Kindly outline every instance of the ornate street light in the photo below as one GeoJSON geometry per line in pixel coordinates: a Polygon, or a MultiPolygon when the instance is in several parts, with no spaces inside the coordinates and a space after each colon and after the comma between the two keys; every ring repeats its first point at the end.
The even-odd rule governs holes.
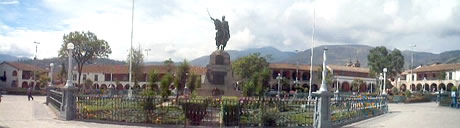
{"type": "Polygon", "coordinates": [[[277,94],[279,98],[280,96],[280,83],[281,85],[280,80],[282,79],[281,74],[282,73],[278,73],[278,76],[276,78],[278,81],[278,87],[277,94]]]}
{"type": "Polygon", "coordinates": [[[383,81],[383,91],[382,95],[387,95],[386,88],[386,76],[387,68],[384,68],[383,71],[383,78],[384,76],[383,81]]]}
{"type": "Polygon", "coordinates": [[[381,95],[383,91],[382,87],[383,87],[382,79],[383,81],[383,73],[380,73],[379,75],[379,79],[378,77],[379,81],[378,82],[380,86],[379,88],[381,89],[381,93],[380,93],[381,95]]]}
{"type": "Polygon", "coordinates": [[[68,56],[68,73],[67,77],[68,75],[67,81],[65,86],[68,87],[69,87],[73,86],[72,81],[72,60],[74,45],[73,43],[69,43],[67,44],[68,56]]]}
{"type": "Polygon", "coordinates": [[[50,85],[48,85],[52,87],[53,85],[53,72],[54,64],[52,63],[50,63],[50,85]]]}

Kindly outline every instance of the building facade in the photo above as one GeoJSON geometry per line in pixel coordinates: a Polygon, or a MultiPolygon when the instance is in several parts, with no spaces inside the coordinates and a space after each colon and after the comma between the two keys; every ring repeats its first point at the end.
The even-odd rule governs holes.
{"type": "Polygon", "coordinates": [[[402,73],[398,79],[397,88],[403,91],[408,90],[415,92],[419,92],[423,91],[427,92],[436,92],[441,90],[446,91],[451,91],[452,86],[460,87],[460,64],[434,64],[434,65],[418,67],[412,70],[408,70],[402,73]]]}
{"type": "Polygon", "coordinates": [[[36,87],[40,87],[37,85],[42,85],[36,81],[39,79],[35,77],[34,73],[46,73],[47,75],[47,70],[44,69],[34,65],[26,64],[15,62],[4,62],[0,63],[0,70],[1,74],[0,79],[0,88],[21,88],[36,87]]]}

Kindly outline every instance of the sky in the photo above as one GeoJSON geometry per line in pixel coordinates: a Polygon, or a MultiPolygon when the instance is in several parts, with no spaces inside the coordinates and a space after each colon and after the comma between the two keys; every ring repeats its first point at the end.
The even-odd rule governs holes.
{"type": "MultiPolygon", "coordinates": [[[[185,59],[190,60],[209,54],[216,50],[214,25],[207,12],[208,9],[213,18],[218,18],[225,15],[230,27],[231,38],[227,44],[226,50],[241,50],[271,46],[283,51],[306,50],[313,46],[326,45],[336,45],[357,44],[373,46],[385,46],[392,49],[423,51],[437,53],[445,51],[460,49],[460,8],[459,1],[452,0],[315,0],[189,0],[135,0],[134,7],[133,48],[152,49],[146,56],[146,61],[161,61],[171,58],[176,61],[185,59]],[[312,44],[313,23],[315,23],[315,40],[312,44]],[[410,45],[417,45],[413,49],[410,45]]],[[[98,38],[106,40],[112,49],[112,53],[109,58],[119,60],[126,60],[130,44],[131,34],[132,0],[0,0],[0,54],[6,54],[32,58],[35,54],[35,42],[39,42],[37,55],[39,59],[56,57],[63,43],[62,39],[64,35],[74,31],[90,31],[96,34],[98,38]]]]}

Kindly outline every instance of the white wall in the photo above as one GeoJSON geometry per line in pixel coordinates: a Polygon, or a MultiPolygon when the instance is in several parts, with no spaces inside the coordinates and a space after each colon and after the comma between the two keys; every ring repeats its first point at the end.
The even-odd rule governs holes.
{"type": "Polygon", "coordinates": [[[6,72],[6,76],[7,78],[5,82],[1,81],[0,82],[0,88],[8,88],[12,87],[12,83],[14,79],[15,80],[18,82],[18,86],[20,86],[18,79],[19,78],[21,77],[22,73],[19,73],[19,71],[13,67],[5,63],[4,63],[0,65],[0,76],[3,76],[4,72],[6,72]],[[17,76],[13,77],[12,74],[13,71],[17,71],[17,76]]]}

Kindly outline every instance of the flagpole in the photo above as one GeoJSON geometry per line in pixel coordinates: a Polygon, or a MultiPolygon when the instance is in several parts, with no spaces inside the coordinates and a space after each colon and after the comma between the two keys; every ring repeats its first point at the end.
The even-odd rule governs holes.
{"type": "Polygon", "coordinates": [[[312,32],[312,45],[310,50],[311,50],[310,68],[310,77],[309,84],[310,82],[309,87],[309,92],[308,99],[309,99],[313,98],[311,97],[312,89],[312,82],[313,78],[312,80],[313,74],[313,62],[314,50],[313,52],[314,48],[314,43],[315,27],[315,7],[313,13],[314,13],[313,17],[312,32]]]}
{"type": "Polygon", "coordinates": [[[133,86],[132,83],[132,58],[133,60],[132,55],[133,53],[132,49],[133,50],[132,46],[133,40],[133,27],[134,11],[134,0],[132,2],[132,17],[131,21],[132,19],[131,28],[131,41],[130,46],[129,61],[129,84],[128,97],[131,98],[132,96],[132,91],[131,87],[133,86]]]}

